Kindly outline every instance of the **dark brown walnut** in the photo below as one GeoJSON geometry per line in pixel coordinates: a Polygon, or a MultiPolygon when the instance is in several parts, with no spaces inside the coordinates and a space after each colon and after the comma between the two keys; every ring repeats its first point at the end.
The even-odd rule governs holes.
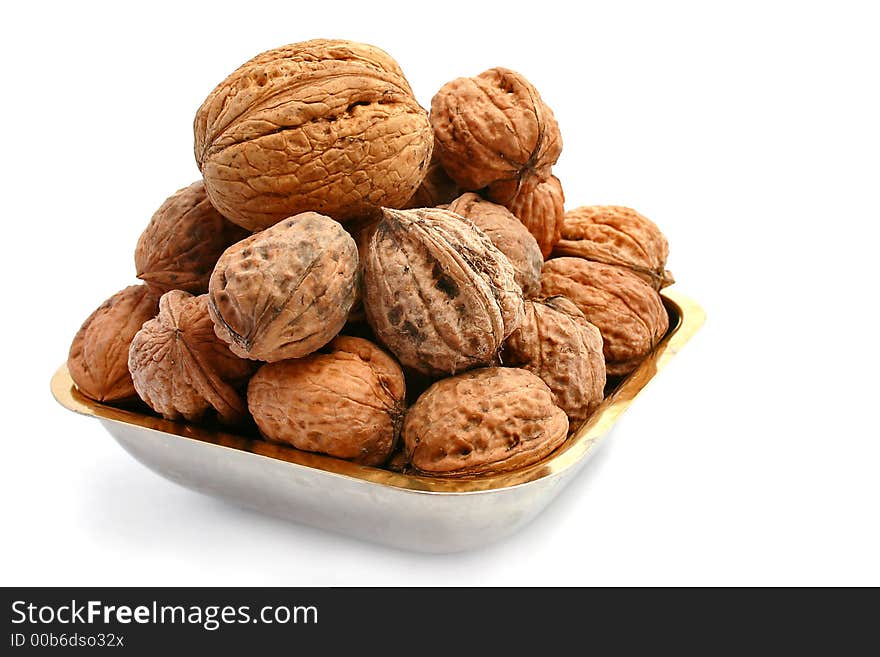
{"type": "Polygon", "coordinates": [[[442,206],[449,203],[459,195],[460,191],[458,187],[445,171],[435,154],[432,158],[422,182],[415,193],[403,207],[407,209],[442,206]]]}
{"type": "Polygon", "coordinates": [[[583,206],[565,213],[561,239],[553,249],[553,256],[575,256],[598,262],[626,267],[634,272],[641,278],[658,290],[674,282],[670,272],[665,269],[668,255],[668,242],[658,227],[649,219],[630,208],[619,206],[583,206]]]}
{"type": "Polygon", "coordinates": [[[565,412],[554,403],[553,394],[540,378],[523,369],[491,367],[475,370],[438,381],[426,391],[408,411],[403,428],[405,450],[414,470],[423,475],[444,476],[476,475],[509,471],[535,463],[556,449],[567,437],[569,424],[565,412]]]}
{"type": "Polygon", "coordinates": [[[209,309],[218,336],[230,345],[231,350],[239,356],[271,362],[308,355],[329,342],[342,328],[357,297],[358,256],[356,243],[340,224],[325,216],[312,212],[306,212],[287,219],[232,246],[221,255],[211,277],[209,287],[209,309]]]}
{"type": "Polygon", "coordinates": [[[523,310],[522,292],[514,279],[514,269],[508,260],[473,223],[449,211],[431,208],[407,210],[385,210],[371,241],[365,268],[364,303],[368,322],[378,338],[405,365],[428,375],[454,373],[494,362],[504,339],[518,326],[523,310]]]}
{"type": "Polygon", "coordinates": [[[232,424],[246,418],[245,402],[236,388],[245,382],[255,369],[255,363],[235,356],[223,342],[216,337],[208,309],[208,295],[193,296],[181,290],[172,290],[160,298],[159,315],[144,324],[132,341],[129,352],[128,365],[137,393],[152,409],[168,419],[198,421],[212,408],[222,422],[232,424]]]}
{"type": "Polygon", "coordinates": [[[288,443],[302,450],[322,453],[368,465],[377,465],[385,462],[396,445],[405,408],[404,402],[406,391],[403,372],[395,360],[374,344],[362,338],[339,336],[329,344],[329,353],[317,353],[301,359],[287,360],[263,365],[250,381],[248,388],[248,406],[263,436],[274,441],[288,443]]]}
{"type": "Polygon", "coordinates": [[[564,194],[560,181],[554,176],[550,175],[545,178],[531,176],[523,179],[515,188],[511,185],[500,185],[495,189],[490,189],[488,195],[491,200],[504,205],[522,222],[537,241],[544,258],[550,255],[554,246],[560,238],[564,217],[564,194]]]}
{"type": "Polygon", "coordinates": [[[554,394],[555,403],[567,413],[571,427],[575,428],[590,416],[603,398],[606,376],[602,337],[598,328],[588,322],[581,311],[568,298],[556,296],[540,300],[526,301],[524,319],[519,328],[511,334],[505,343],[502,359],[505,365],[526,369],[541,378],[554,394]]]}
{"type": "Polygon", "coordinates": [[[549,170],[561,153],[562,141],[558,125],[550,108],[544,103],[535,87],[520,74],[506,68],[492,68],[474,77],[456,79],[444,85],[432,99],[430,117],[434,132],[437,155],[447,173],[465,191],[476,191],[495,183],[513,181],[516,185],[520,179],[549,170]]]}
{"type": "Polygon", "coordinates": [[[103,402],[111,402],[138,397],[128,369],[128,352],[131,341],[144,322],[154,317],[158,310],[160,292],[144,285],[134,285],[123,289],[102,303],[84,322],[74,338],[70,348],[67,363],[68,370],[79,391],[90,398],[103,402]]]}
{"type": "Polygon", "coordinates": [[[262,230],[285,218],[304,211],[317,211],[341,221],[363,216],[383,206],[400,207],[409,200],[422,181],[432,154],[433,137],[426,111],[419,106],[398,64],[385,52],[372,46],[348,41],[319,39],[277,48],[258,55],[240,67],[212,91],[195,116],[195,156],[213,204],[228,219],[250,230],[262,230]]]}
{"type": "Polygon", "coordinates": [[[542,274],[542,292],[546,295],[564,295],[582,311],[587,320],[598,328],[602,335],[607,374],[613,376],[624,375],[632,371],[652,350],[668,330],[668,316],[659,293],[628,269],[573,257],[562,257],[546,261],[542,274]]]}
{"type": "Polygon", "coordinates": [[[199,181],[178,191],[164,202],[156,212],[138,241],[135,253],[137,277],[164,292],[173,289],[179,289],[198,294],[206,292],[210,275],[218,258],[228,246],[250,235],[246,230],[228,221],[217,212],[207,197],[203,181],[199,181]]]}
{"type": "Polygon", "coordinates": [[[536,241],[523,224],[505,207],[485,200],[475,193],[467,192],[450,203],[447,209],[470,220],[487,235],[494,245],[509,259],[515,270],[515,279],[526,297],[532,297],[540,291],[540,277],[543,259],[540,249],[536,241]]]}

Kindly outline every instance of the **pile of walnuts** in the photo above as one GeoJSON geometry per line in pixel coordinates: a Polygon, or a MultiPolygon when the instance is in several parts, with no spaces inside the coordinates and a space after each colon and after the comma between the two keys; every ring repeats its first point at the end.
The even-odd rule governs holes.
{"type": "Polygon", "coordinates": [[[269,50],[246,63],[215,88],[195,114],[195,156],[203,179],[173,194],[155,213],[134,250],[139,285],[129,286],[107,300],[85,322],[71,345],[67,368],[81,393],[100,402],[125,404],[138,398],[164,418],[257,430],[264,439],[365,464],[433,476],[462,476],[500,472],[533,464],[559,447],[602,401],[608,377],[626,376],[650,353],[668,330],[668,317],[658,291],[669,282],[666,239],[649,219],[623,206],[585,206],[565,212],[562,186],[551,170],[563,148],[558,122],[533,85],[516,72],[499,67],[445,84],[434,96],[429,114],[418,103],[398,64],[378,47],[345,41],[316,40],[269,50]]]}

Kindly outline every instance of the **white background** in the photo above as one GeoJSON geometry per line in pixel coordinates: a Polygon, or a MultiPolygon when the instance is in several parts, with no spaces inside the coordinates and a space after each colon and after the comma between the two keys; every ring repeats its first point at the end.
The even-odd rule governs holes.
{"type": "Polygon", "coordinates": [[[2,423],[0,583],[124,585],[721,584],[880,584],[880,431],[878,427],[878,246],[880,162],[880,24],[867,3],[739,2],[720,10],[715,3],[481,3],[287,2],[257,8],[261,3],[147,3],[136,9],[80,3],[19,3],[2,8],[2,142],[2,270],[2,423]],[[167,483],[132,460],[95,421],[68,413],[54,402],[47,386],[81,321],[106,297],[133,281],[132,248],[151,214],[169,194],[199,177],[192,153],[192,117],[206,94],[233,69],[263,49],[320,36],[346,38],[378,44],[399,60],[423,106],[446,80],[504,64],[533,80],[560,121],[565,147],[556,171],[565,186],[568,207],[599,203],[629,204],[655,220],[668,235],[677,286],[707,308],[709,323],[636,402],[582,475],[534,524],[500,544],[461,555],[428,556],[387,549],[243,511],[167,483]]]}

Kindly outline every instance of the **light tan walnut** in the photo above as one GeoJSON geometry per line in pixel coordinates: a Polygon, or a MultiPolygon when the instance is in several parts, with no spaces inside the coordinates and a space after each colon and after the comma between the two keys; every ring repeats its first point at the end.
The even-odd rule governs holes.
{"type": "Polygon", "coordinates": [[[70,348],[67,363],[68,370],[79,391],[90,398],[103,402],[120,401],[138,397],[128,369],[128,355],[130,343],[144,322],[154,317],[158,311],[160,292],[145,285],[133,285],[120,291],[101,304],[84,322],[74,338],[70,348]]]}
{"type": "Polygon", "coordinates": [[[386,462],[396,444],[405,408],[405,385],[403,372],[393,358],[371,342],[357,337],[339,336],[331,342],[326,353],[316,353],[304,358],[288,360],[263,365],[250,381],[248,388],[248,406],[263,436],[274,441],[288,443],[302,450],[322,453],[368,465],[377,465],[386,462]]]}
{"type": "Polygon", "coordinates": [[[198,421],[212,408],[222,422],[233,424],[247,417],[244,400],[236,388],[245,382],[255,369],[255,363],[235,356],[215,334],[212,321],[208,313],[208,295],[193,296],[181,290],[174,290],[164,294],[160,300],[159,315],[144,324],[132,341],[129,352],[128,365],[137,393],[152,409],[168,419],[198,421]]]}
{"type": "Polygon", "coordinates": [[[523,310],[522,292],[514,279],[514,270],[509,261],[478,228],[458,215],[442,209],[385,210],[370,243],[365,269],[364,304],[368,321],[379,340],[405,365],[429,375],[453,373],[494,362],[504,339],[518,326],[523,310]]]}
{"type": "Polygon", "coordinates": [[[566,213],[563,222],[561,239],[553,248],[553,256],[575,256],[598,262],[626,267],[634,272],[641,278],[658,290],[674,282],[671,273],[665,269],[668,255],[668,243],[662,232],[652,221],[630,208],[619,206],[582,206],[566,213]]]}
{"type": "Polygon", "coordinates": [[[485,200],[475,193],[467,192],[450,203],[447,209],[470,220],[487,235],[494,245],[509,259],[515,270],[515,279],[526,297],[535,296],[540,290],[540,278],[543,259],[541,251],[535,239],[524,225],[505,207],[485,200]]]}
{"type": "Polygon", "coordinates": [[[277,48],[260,54],[240,67],[212,91],[195,115],[195,156],[214,206],[230,220],[252,231],[266,228],[287,217],[306,211],[316,211],[342,221],[367,215],[381,207],[402,207],[421,184],[432,154],[433,136],[426,111],[419,106],[398,64],[386,52],[369,45],[348,41],[319,39],[277,48]]]}
{"type": "Polygon", "coordinates": [[[229,344],[232,351],[242,357],[271,362],[308,355],[329,342],[342,328],[357,297],[358,256],[356,243],[340,224],[325,216],[312,212],[306,212],[287,219],[230,247],[220,257],[210,279],[209,290],[209,310],[219,337],[229,344]]]}
{"type": "Polygon", "coordinates": [[[628,269],[573,257],[562,257],[546,261],[542,274],[542,291],[546,296],[563,295],[570,299],[583,313],[587,320],[598,328],[602,335],[607,374],[616,376],[628,374],[647,356],[663,337],[668,329],[668,315],[658,292],[628,269]]]}
{"type": "Polygon", "coordinates": [[[496,183],[518,180],[542,170],[548,170],[556,161],[561,153],[562,141],[558,125],[550,108],[544,103],[535,87],[519,73],[501,67],[490,69],[474,77],[456,79],[444,85],[432,99],[430,120],[434,130],[437,156],[448,174],[463,190],[476,191],[496,183]]]}
{"type": "Polygon", "coordinates": [[[505,68],[492,68],[473,78],[459,78],[444,85],[433,98],[430,118],[434,130],[436,155],[451,178],[465,191],[481,191],[489,200],[504,205],[523,222],[538,242],[544,257],[549,255],[560,234],[564,198],[561,185],[550,170],[562,151],[562,140],[558,125],[551,110],[544,102],[533,85],[520,74],[505,68]]]}
{"type": "Polygon", "coordinates": [[[437,476],[456,476],[495,473],[517,469],[537,462],[560,446],[567,437],[569,424],[565,412],[554,403],[552,391],[537,376],[523,369],[491,367],[475,370],[438,381],[423,393],[407,413],[403,429],[405,450],[414,470],[421,474],[437,476]]]}
{"type": "Polygon", "coordinates": [[[573,430],[589,417],[603,399],[606,376],[602,337],[598,328],[588,322],[581,311],[566,297],[556,296],[540,300],[526,301],[524,319],[520,326],[506,341],[502,359],[505,365],[523,368],[537,375],[553,392],[556,404],[565,411],[573,430]]]}
{"type": "Polygon", "coordinates": [[[174,289],[180,289],[196,294],[207,292],[209,278],[218,258],[227,247],[248,236],[249,232],[225,219],[210,203],[202,180],[178,191],[164,202],[152,217],[147,227],[140,237],[135,252],[135,261],[138,278],[164,292],[174,289]]]}

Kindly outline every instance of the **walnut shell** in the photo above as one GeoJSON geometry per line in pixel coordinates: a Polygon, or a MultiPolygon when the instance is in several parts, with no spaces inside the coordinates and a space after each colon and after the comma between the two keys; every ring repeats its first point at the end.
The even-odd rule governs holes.
{"type": "Polygon", "coordinates": [[[458,215],[445,210],[430,208],[401,211],[386,209],[371,241],[365,268],[364,303],[368,322],[378,338],[405,365],[429,375],[452,373],[494,362],[504,339],[518,326],[523,309],[522,293],[514,278],[514,270],[509,261],[478,228],[458,215]]]}
{"type": "Polygon", "coordinates": [[[394,359],[368,340],[340,335],[329,344],[329,353],[317,353],[301,359],[287,360],[263,365],[250,381],[247,395],[249,408],[261,432],[267,439],[291,444],[302,450],[319,452],[369,465],[377,465],[386,461],[396,444],[405,407],[404,402],[406,391],[403,372],[394,359]]]}
{"type": "Polygon", "coordinates": [[[487,195],[491,200],[505,206],[522,222],[537,241],[544,259],[551,254],[554,245],[560,240],[564,217],[564,194],[560,181],[554,176],[540,177],[536,175],[522,178],[517,185],[505,183],[488,188],[487,195]]]}
{"type": "Polygon", "coordinates": [[[198,294],[206,292],[210,275],[218,258],[228,246],[250,235],[246,230],[226,220],[211,204],[207,197],[203,181],[199,181],[178,191],[164,202],[152,217],[146,229],[139,238],[135,252],[135,261],[137,277],[164,292],[173,289],[179,289],[198,294]]]}
{"type": "Polygon", "coordinates": [[[160,292],[145,285],[134,285],[125,288],[102,303],[85,321],[75,336],[70,348],[67,363],[68,370],[79,391],[90,398],[103,402],[115,402],[138,397],[128,369],[128,354],[130,343],[144,322],[154,317],[158,310],[160,292]]]}
{"type": "Polygon", "coordinates": [[[546,295],[565,295],[583,312],[588,321],[598,327],[602,335],[607,375],[617,376],[629,373],[644,359],[664,336],[668,328],[668,315],[658,292],[628,269],[573,257],[562,257],[546,261],[542,273],[542,292],[546,295]]]}
{"type": "Polygon", "coordinates": [[[319,211],[341,221],[365,215],[383,206],[400,207],[408,201],[422,181],[432,153],[433,137],[426,111],[419,106],[399,66],[386,52],[372,46],[348,41],[319,39],[272,49],[249,60],[213,90],[197,112],[194,123],[196,159],[215,207],[231,221],[251,230],[264,229],[291,215],[306,211],[319,211]]]}
{"type": "Polygon", "coordinates": [[[440,206],[449,203],[460,194],[459,188],[444,170],[435,153],[427,169],[424,179],[412,197],[402,208],[409,209],[440,206]]]}
{"type": "Polygon", "coordinates": [[[456,79],[444,85],[432,99],[430,119],[434,130],[437,155],[447,173],[463,190],[476,191],[500,181],[516,181],[538,170],[547,169],[555,163],[561,153],[562,141],[558,125],[551,110],[542,100],[534,86],[519,73],[501,67],[490,69],[474,77],[456,79]]]}
{"type": "Polygon", "coordinates": [[[199,421],[212,407],[224,423],[235,423],[246,417],[245,403],[236,388],[254,372],[255,363],[236,357],[223,342],[216,337],[212,320],[208,314],[208,295],[193,296],[185,291],[174,290],[164,294],[159,301],[159,315],[145,323],[132,340],[129,352],[128,365],[137,393],[152,409],[168,419],[199,421]]]}
{"type": "Polygon", "coordinates": [[[563,220],[561,240],[553,248],[553,256],[574,256],[608,264],[626,267],[634,272],[641,278],[658,290],[674,282],[670,272],[665,269],[668,252],[668,243],[662,232],[652,221],[630,208],[619,206],[582,206],[566,213],[563,220]]]}
{"type": "Polygon", "coordinates": [[[470,220],[487,235],[494,245],[509,259],[515,270],[515,279],[526,297],[535,296],[540,290],[540,277],[543,259],[540,249],[535,239],[523,224],[505,207],[485,200],[475,193],[467,192],[450,203],[447,209],[470,220]]]}
{"type": "Polygon", "coordinates": [[[523,369],[491,367],[475,370],[439,381],[430,387],[407,412],[403,428],[404,447],[415,471],[427,475],[453,476],[495,473],[512,470],[535,463],[556,449],[567,437],[569,424],[565,412],[554,404],[552,391],[537,376],[523,369]]]}
{"type": "Polygon", "coordinates": [[[287,219],[230,247],[219,258],[209,282],[209,309],[218,336],[230,345],[231,351],[242,357],[271,362],[308,355],[330,341],[341,329],[357,296],[358,255],[355,241],[338,223],[327,217],[313,212],[306,212],[287,219]]]}
{"type": "Polygon", "coordinates": [[[555,403],[566,412],[573,429],[589,417],[603,399],[606,376],[602,337],[598,328],[587,321],[581,311],[566,297],[556,296],[540,300],[526,301],[524,319],[519,328],[511,334],[505,343],[502,357],[505,365],[526,369],[541,378],[554,394],[555,403]]]}

